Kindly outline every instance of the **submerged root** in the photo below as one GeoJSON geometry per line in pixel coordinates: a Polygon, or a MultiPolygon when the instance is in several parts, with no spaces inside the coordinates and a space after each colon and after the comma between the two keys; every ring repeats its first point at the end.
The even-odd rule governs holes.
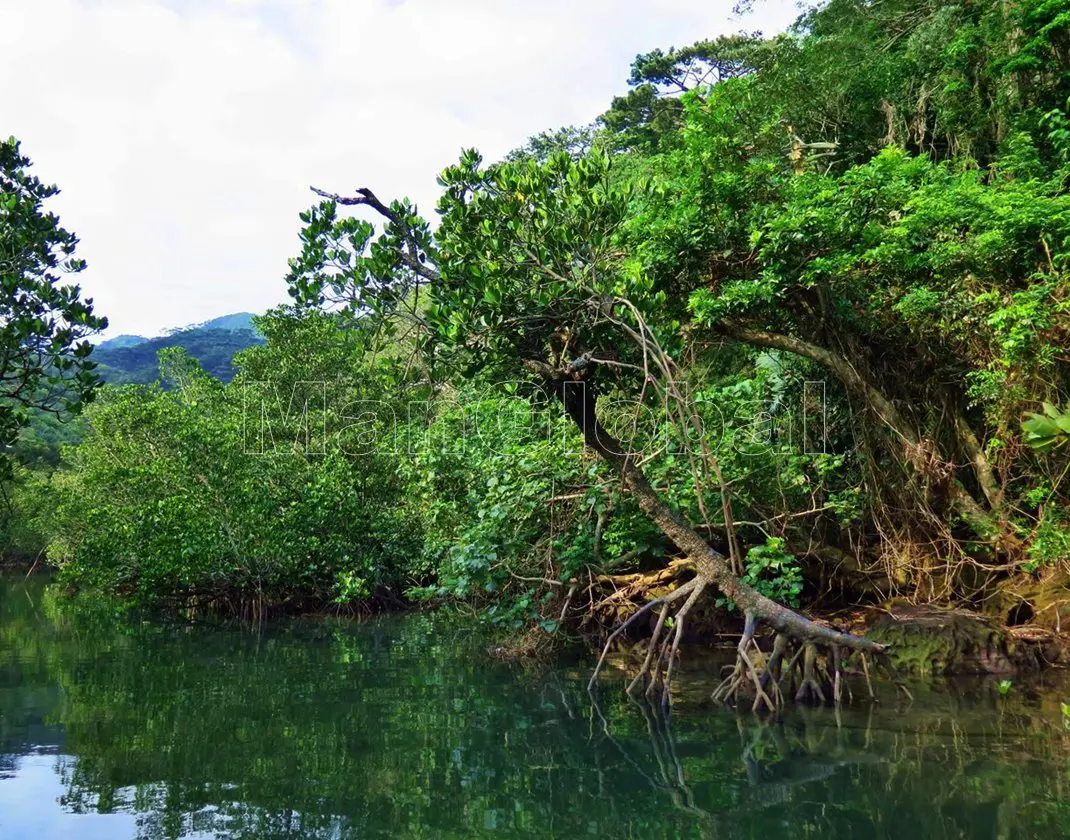
{"type": "MultiPolygon", "coordinates": [[[[770,664],[779,667],[779,660],[774,664],[775,649],[764,670],[760,671],[756,663],[761,663],[763,659],[761,652],[754,640],[756,621],[754,613],[747,613],[744,632],[737,647],[737,657],[735,665],[728,677],[714,690],[713,699],[719,702],[732,702],[746,689],[753,685],[754,693],[752,708],[756,713],[764,708],[773,712],[780,707],[782,698],[779,685],[770,678],[770,664]],[[753,647],[754,659],[749,651],[753,647]]],[[[784,648],[781,644],[781,657],[784,648]]]]}
{"type": "MultiPolygon", "coordinates": [[[[753,638],[753,621],[749,620],[737,651],[737,660],[730,673],[713,692],[712,699],[718,702],[736,706],[749,701],[752,711],[775,713],[781,711],[789,700],[798,704],[839,706],[847,699],[854,700],[847,682],[845,665],[847,658],[843,649],[836,645],[825,645],[812,641],[795,639],[784,633],[777,633],[770,655],[763,661],[762,654],[753,638]]],[[[865,679],[869,698],[874,697],[869,675],[869,652],[857,651],[853,654],[865,679]]]]}
{"type": "MultiPolygon", "coordinates": [[[[745,630],[738,647],[736,664],[731,672],[713,692],[712,697],[715,701],[729,705],[739,705],[741,701],[750,700],[752,711],[776,713],[784,707],[787,697],[798,703],[825,704],[829,698],[839,697],[839,691],[828,684],[828,673],[820,666],[816,644],[809,642],[802,643],[784,666],[785,659],[790,651],[793,641],[783,634],[777,635],[772,652],[762,667],[763,658],[754,637],[754,616],[748,616],[745,630]]],[[[838,672],[834,680],[838,682],[838,672]]]]}

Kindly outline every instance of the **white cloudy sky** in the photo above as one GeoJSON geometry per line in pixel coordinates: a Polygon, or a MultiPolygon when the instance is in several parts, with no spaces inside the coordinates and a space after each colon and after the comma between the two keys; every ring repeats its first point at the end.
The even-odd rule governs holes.
{"type": "Polygon", "coordinates": [[[63,188],[52,207],[82,239],[79,253],[91,263],[79,281],[112,323],[108,333],[151,333],[235,311],[261,311],[285,299],[286,259],[297,251],[298,212],[311,203],[309,184],[340,191],[368,184],[384,198],[408,195],[430,213],[435,200],[435,174],[470,145],[494,159],[543,129],[589,122],[605,109],[611,96],[624,90],[630,62],[637,53],[737,30],[779,31],[797,16],[794,0],[768,0],[746,19],[733,19],[728,0],[0,0],[0,134],[20,137],[39,177],[63,188]]]}

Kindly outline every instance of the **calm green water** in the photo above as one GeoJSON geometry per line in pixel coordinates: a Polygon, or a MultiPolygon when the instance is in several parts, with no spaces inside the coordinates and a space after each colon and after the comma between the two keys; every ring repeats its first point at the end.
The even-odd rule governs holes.
{"type": "Polygon", "coordinates": [[[974,685],[969,695],[947,688],[918,691],[912,704],[901,694],[876,707],[796,713],[779,726],[762,726],[704,703],[708,687],[695,679],[686,684],[670,728],[624,699],[611,677],[596,709],[585,690],[586,665],[565,663],[538,669],[491,663],[458,626],[417,616],[360,624],[323,620],[286,622],[255,630],[125,621],[106,611],[73,607],[45,592],[40,582],[0,578],[0,837],[39,840],[207,837],[256,838],[478,837],[953,838],[1061,837],[1070,835],[1070,743],[1060,716],[1058,685],[1038,691],[1020,685],[1004,700],[991,684],[974,685]]]}

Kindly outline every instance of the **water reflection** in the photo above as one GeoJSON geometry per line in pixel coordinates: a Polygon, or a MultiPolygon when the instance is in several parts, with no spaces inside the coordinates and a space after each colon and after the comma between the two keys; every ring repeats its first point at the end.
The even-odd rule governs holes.
{"type": "Polygon", "coordinates": [[[251,630],[135,622],[108,608],[63,604],[32,582],[0,582],[0,834],[17,838],[296,838],[510,836],[846,838],[865,837],[973,838],[1056,837],[1069,834],[1067,742],[1056,691],[1018,687],[1005,699],[988,684],[966,694],[942,686],[918,693],[912,705],[892,694],[881,704],[842,711],[804,710],[775,725],[729,714],[703,702],[708,687],[693,679],[682,693],[671,721],[606,684],[596,706],[585,690],[586,667],[566,664],[540,669],[490,663],[468,628],[418,616],[359,625],[329,620],[290,622],[251,630]]]}

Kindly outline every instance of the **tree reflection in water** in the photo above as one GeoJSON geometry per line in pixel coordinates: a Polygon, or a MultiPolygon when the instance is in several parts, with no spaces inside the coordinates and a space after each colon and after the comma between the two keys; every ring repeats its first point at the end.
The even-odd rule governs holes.
{"type": "MultiPolygon", "coordinates": [[[[841,711],[800,709],[778,723],[726,712],[708,703],[709,683],[684,678],[672,716],[627,698],[610,675],[596,703],[586,691],[587,663],[567,662],[534,669],[488,662],[470,629],[418,614],[359,624],[323,619],[284,622],[257,628],[136,621],[100,604],[70,603],[43,591],[39,581],[0,587],[0,785],[18,784],[20,763],[30,754],[50,751],[63,791],[61,801],[26,802],[27,811],[60,807],[70,813],[128,813],[136,816],[134,836],[148,840],[198,835],[231,838],[295,838],[509,836],[924,838],[1056,837],[1070,834],[1067,767],[1070,745],[1062,728],[1058,691],[1018,688],[1003,699],[992,684],[965,691],[944,684],[916,688],[913,704],[893,691],[880,703],[841,711]]],[[[20,810],[3,815],[4,835],[18,836],[20,810]]]]}

